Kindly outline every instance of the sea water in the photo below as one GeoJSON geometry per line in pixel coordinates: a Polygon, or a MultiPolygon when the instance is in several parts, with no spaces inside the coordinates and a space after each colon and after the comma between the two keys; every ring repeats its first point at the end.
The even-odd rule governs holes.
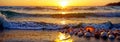
{"type": "Polygon", "coordinates": [[[89,7],[85,6],[75,6],[67,7],[63,9],[59,8],[61,7],[49,6],[0,6],[0,10],[1,18],[2,18],[6,21],[5,22],[1,21],[3,22],[3,26],[7,28],[12,28],[16,29],[15,28],[29,29],[33,28],[31,29],[37,28],[35,29],[46,28],[54,28],[54,29],[58,28],[62,28],[62,25],[66,25],[70,24],[75,25],[82,23],[90,23],[97,24],[104,23],[109,21],[113,24],[119,24],[120,22],[119,23],[120,19],[120,6],[93,6],[89,7]]]}
{"type": "MultiPolygon", "coordinates": [[[[61,7],[47,6],[0,6],[0,23],[4,28],[8,28],[7,29],[7,30],[3,30],[0,32],[0,42],[55,42],[57,38],[58,40],[59,31],[55,30],[53,31],[45,30],[45,31],[40,29],[57,29],[62,28],[65,26],[63,25],[75,26],[82,23],[82,25],[83,27],[88,25],[88,24],[93,26],[97,28],[101,28],[100,27],[109,29],[112,25],[113,28],[115,28],[119,29],[120,27],[119,20],[120,22],[120,6],[100,6],[84,7],[78,6],[70,7],[63,9],[59,8],[61,7]],[[15,29],[16,30],[12,30],[12,29],[15,29]],[[9,29],[11,29],[11,30],[8,30],[9,29]],[[21,30],[22,29],[24,30],[21,30]]],[[[71,38],[70,39],[66,39],[65,41],[68,42],[118,42],[120,41],[115,39],[109,40],[111,39],[93,38],[95,37],[88,38],[75,36],[71,36],[71,38]]],[[[58,42],[65,42],[63,41],[65,40],[61,40],[61,41],[58,42]]],[[[65,34],[68,35],[70,34],[65,34]]]]}
{"type": "MultiPolygon", "coordinates": [[[[1,31],[0,34],[0,42],[119,42],[119,40],[115,39],[109,39],[95,38],[94,37],[88,38],[82,37],[72,36],[68,39],[64,40],[59,40],[59,31],[55,30],[54,31],[52,30],[53,31],[47,30],[42,31],[44,30],[3,30],[5,31],[1,31]],[[58,40],[60,41],[55,41],[58,40]]],[[[67,36],[68,36],[68,34],[64,34],[67,36]]]]}

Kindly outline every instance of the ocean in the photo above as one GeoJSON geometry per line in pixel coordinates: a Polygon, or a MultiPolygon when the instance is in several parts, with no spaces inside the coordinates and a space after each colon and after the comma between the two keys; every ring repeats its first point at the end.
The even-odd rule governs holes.
{"type": "Polygon", "coordinates": [[[0,11],[1,25],[2,23],[3,27],[13,29],[40,29],[44,28],[51,29],[56,29],[64,27],[64,25],[75,26],[79,24],[81,24],[85,25],[85,26],[89,24],[94,24],[91,26],[93,26],[97,28],[108,28],[110,27],[106,27],[107,24],[103,24],[106,23],[110,23],[114,24],[112,26],[112,28],[118,28],[120,27],[119,25],[120,21],[119,23],[120,19],[120,6],[73,6],[62,9],[60,7],[52,6],[0,6],[0,11]],[[101,24],[105,25],[105,26],[101,26],[101,24]],[[101,27],[96,27],[98,26],[99,26],[101,27]],[[118,26],[115,26],[116,25],[118,26]]]}
{"type": "Polygon", "coordinates": [[[91,38],[80,37],[73,35],[71,36],[70,35],[66,33],[65,35],[59,31],[59,29],[64,28],[67,26],[67,27],[74,28],[85,28],[87,26],[93,26],[93,27],[101,30],[102,28],[105,29],[109,30],[110,29],[114,31],[115,30],[120,30],[120,6],[90,6],[92,7],[88,6],[73,6],[64,8],[64,9],[60,7],[50,6],[0,6],[0,29],[4,28],[3,29],[5,30],[0,30],[0,42],[119,42],[119,40],[115,39],[107,39],[99,38],[89,37],[91,38]],[[64,36],[70,36],[70,37],[71,38],[68,38],[64,37],[64,36]],[[59,40],[60,39],[61,39],[62,37],[63,40],[59,40]],[[66,39],[64,40],[63,37],[64,38],[66,39]]]}

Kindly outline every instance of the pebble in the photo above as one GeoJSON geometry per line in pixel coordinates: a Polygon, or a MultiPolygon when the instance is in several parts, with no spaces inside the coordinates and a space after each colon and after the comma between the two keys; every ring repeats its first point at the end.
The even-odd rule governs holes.
{"type": "Polygon", "coordinates": [[[109,37],[110,39],[114,39],[116,37],[114,35],[110,34],[109,37]]]}
{"type": "Polygon", "coordinates": [[[86,37],[90,37],[91,36],[90,32],[87,32],[83,35],[86,37]]]}
{"type": "Polygon", "coordinates": [[[83,32],[78,32],[77,36],[78,35],[80,37],[84,35],[83,32]]]}
{"type": "Polygon", "coordinates": [[[107,32],[101,32],[101,37],[107,37],[107,32]]]}

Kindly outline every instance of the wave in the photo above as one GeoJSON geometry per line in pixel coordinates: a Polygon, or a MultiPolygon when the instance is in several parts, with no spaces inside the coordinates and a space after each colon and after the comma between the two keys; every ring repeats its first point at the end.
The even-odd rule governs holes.
{"type": "Polygon", "coordinates": [[[54,24],[50,23],[41,22],[27,21],[20,22],[18,21],[11,21],[7,20],[6,16],[1,14],[0,15],[0,26],[1,26],[0,30],[3,26],[4,29],[56,29],[61,28],[61,25],[58,26],[58,24],[54,24]],[[31,24],[32,24],[32,25],[31,26],[31,24]],[[55,28],[53,28],[53,27],[54,27],[55,28]]]}
{"type": "Polygon", "coordinates": [[[45,17],[58,18],[79,18],[91,16],[97,16],[93,13],[75,13],[63,14],[65,15],[61,14],[32,14],[20,13],[15,12],[11,11],[0,11],[1,13],[9,18],[14,17],[14,18],[17,17],[15,18],[20,17],[45,17]]]}
{"type": "Polygon", "coordinates": [[[4,24],[3,26],[8,29],[58,29],[62,27],[62,26],[55,24],[50,23],[40,22],[29,21],[25,21],[23,22],[9,22],[8,24],[4,24]]]}
{"type": "MultiPolygon", "coordinates": [[[[9,21],[8,18],[14,18],[29,17],[38,17],[53,18],[82,18],[97,17],[120,17],[120,12],[111,13],[113,12],[109,13],[74,13],[60,14],[34,14],[22,13],[11,11],[6,10],[8,11],[2,11],[1,9],[0,13],[1,11],[0,18],[0,26],[1,24],[4,28],[9,29],[57,29],[64,28],[64,25],[49,23],[42,22],[28,21],[21,21],[23,22],[15,21],[9,21]]],[[[113,24],[110,22],[104,22],[106,23],[101,23],[97,24],[93,23],[81,23],[83,24],[79,23],[82,25],[77,24],[73,25],[69,24],[66,24],[70,27],[73,26],[74,27],[78,27],[76,26],[80,27],[84,27],[83,28],[87,26],[92,26],[96,28],[103,28],[107,29],[114,28],[120,28],[120,24],[119,23],[117,24],[113,24]]]]}
{"type": "Polygon", "coordinates": [[[0,12],[0,24],[2,24],[6,22],[7,20],[5,15],[2,15],[0,12]]]}
{"type": "MultiPolygon", "coordinates": [[[[16,17],[17,18],[17,17],[39,17],[42,16],[42,15],[38,15],[38,14],[26,14],[26,13],[17,13],[17,12],[13,12],[13,11],[0,11],[2,14],[5,15],[7,18],[16,17]]],[[[45,16],[43,15],[43,16],[45,16]]]]}
{"type": "Polygon", "coordinates": [[[6,16],[8,18],[14,18],[27,17],[43,17],[48,18],[46,17],[51,18],[81,18],[94,17],[120,17],[120,12],[112,13],[74,13],[60,14],[33,14],[21,13],[10,11],[0,11],[1,13],[2,14],[6,16]]]}
{"type": "Polygon", "coordinates": [[[113,24],[110,22],[101,23],[97,24],[93,23],[79,23],[82,25],[76,24],[75,25],[73,24],[62,25],[49,23],[41,22],[28,21],[20,22],[9,22],[11,21],[8,22],[3,24],[3,27],[6,29],[26,29],[24,30],[31,29],[36,29],[34,30],[43,29],[47,29],[45,30],[50,29],[61,29],[67,27],[65,26],[76,28],[77,27],[78,28],[82,28],[80,27],[85,28],[87,26],[92,26],[98,29],[102,29],[100,28],[107,29],[113,29],[114,28],[119,29],[120,28],[120,24],[119,23],[117,24],[113,24]]]}
{"type": "MultiPolygon", "coordinates": [[[[35,30],[42,29],[60,29],[65,27],[65,25],[56,24],[50,23],[41,22],[27,21],[20,22],[18,21],[10,21],[5,18],[7,17],[1,14],[0,15],[0,22],[2,26],[6,29],[37,29],[35,30]]],[[[80,27],[78,28],[82,27],[84,28],[84,27],[88,26],[92,26],[99,29],[101,28],[108,29],[116,28],[120,28],[120,24],[119,23],[117,24],[112,24],[109,20],[108,22],[96,24],[94,23],[81,23],[73,25],[74,24],[70,25],[72,24],[67,24],[70,28],[71,26],[74,27],[80,27]]]]}
{"type": "MultiPolygon", "coordinates": [[[[40,7],[36,6],[0,6],[1,9],[9,9],[22,10],[50,10],[57,11],[61,11],[61,7],[53,6],[38,6],[40,7]]],[[[87,7],[81,6],[82,7],[76,6],[72,6],[65,8],[71,11],[74,10],[120,10],[120,6],[90,6],[92,7],[88,6],[90,7],[85,6],[87,7]]]]}
{"type": "MultiPolygon", "coordinates": [[[[50,23],[41,22],[27,21],[20,22],[18,21],[10,21],[6,19],[4,15],[1,14],[0,16],[0,20],[1,24],[4,28],[5,29],[26,29],[24,30],[31,29],[37,30],[40,29],[60,29],[65,28],[65,25],[56,24],[50,23]]],[[[107,29],[120,28],[120,24],[119,23],[117,24],[112,24],[109,20],[108,22],[96,24],[94,23],[84,23],[74,24],[76,25],[72,24],[67,24],[67,26],[72,27],[78,27],[76,28],[80,27],[78,28],[82,27],[84,28],[84,27],[88,26],[92,26],[99,29],[102,28],[107,29]]]]}
{"type": "Polygon", "coordinates": [[[5,15],[2,15],[0,12],[0,28],[1,26],[0,30],[3,30],[4,28],[4,24],[7,24],[8,23],[5,15]]]}

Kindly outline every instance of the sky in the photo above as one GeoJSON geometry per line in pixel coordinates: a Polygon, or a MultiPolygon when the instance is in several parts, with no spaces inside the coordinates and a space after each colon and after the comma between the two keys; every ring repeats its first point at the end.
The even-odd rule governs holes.
{"type": "Polygon", "coordinates": [[[120,0],[0,0],[0,6],[101,6],[105,5],[109,3],[118,2],[120,2],[120,0]]]}

